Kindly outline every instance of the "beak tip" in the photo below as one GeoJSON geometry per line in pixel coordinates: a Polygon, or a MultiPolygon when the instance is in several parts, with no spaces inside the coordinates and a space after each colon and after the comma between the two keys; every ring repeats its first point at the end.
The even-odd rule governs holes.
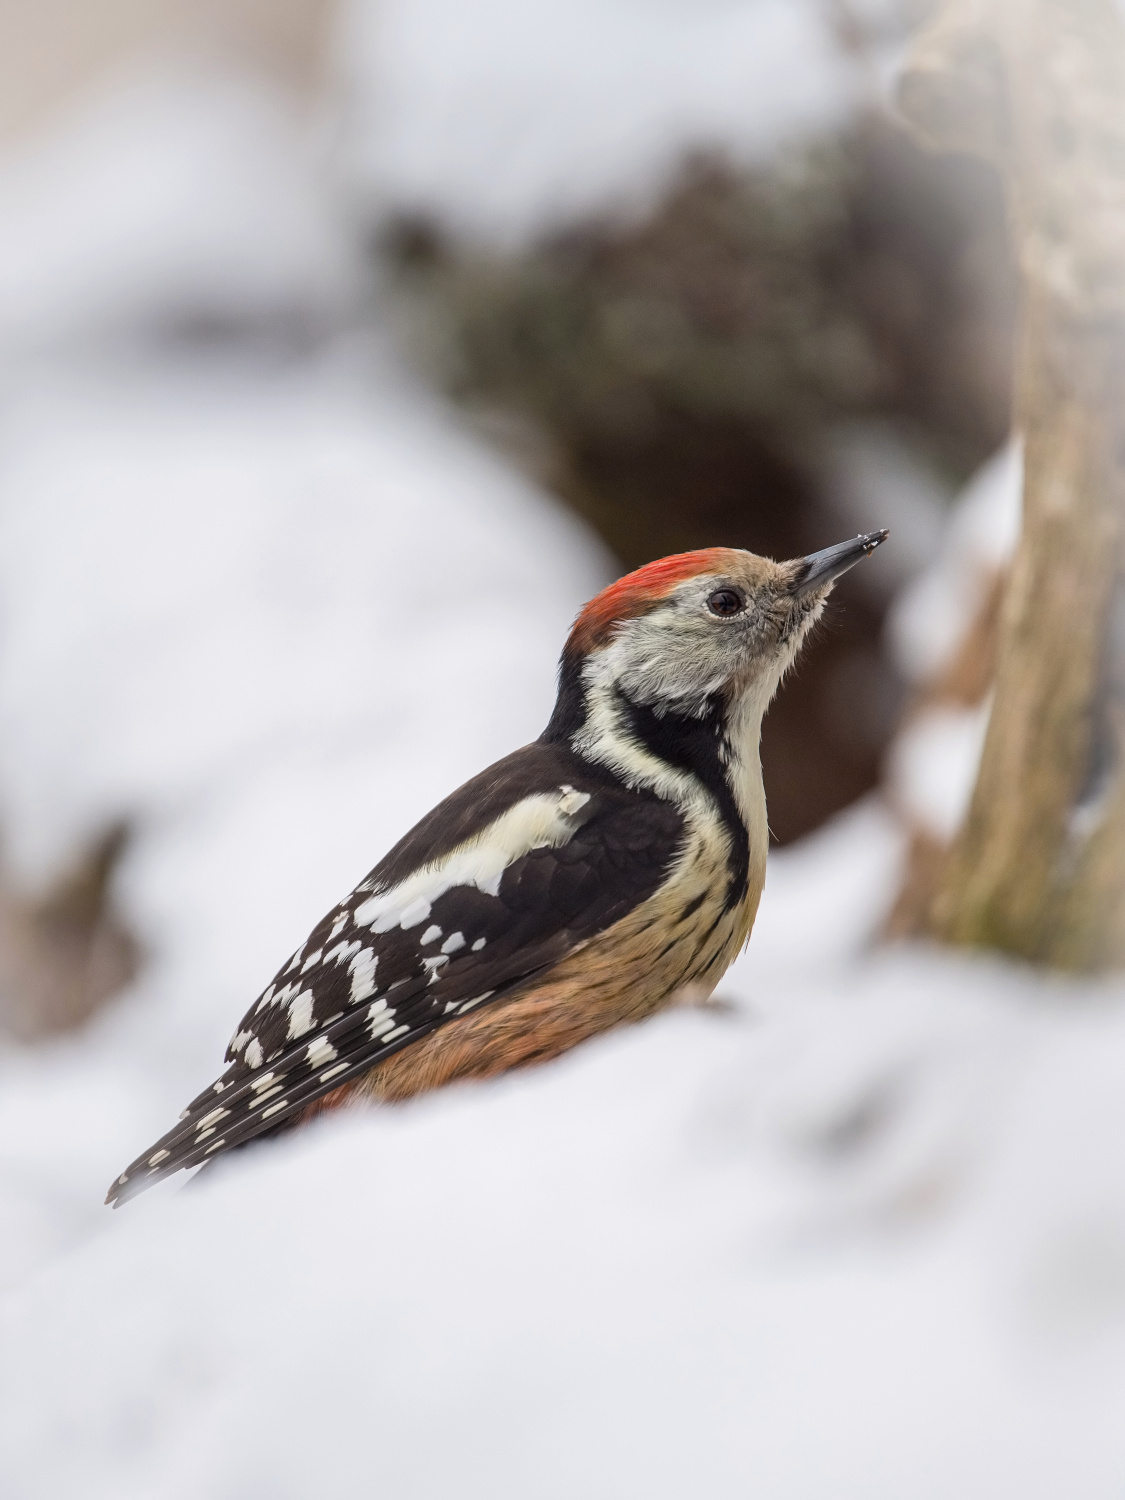
{"type": "Polygon", "coordinates": [[[824,550],[801,560],[804,569],[794,587],[796,593],[804,593],[815,587],[826,587],[863,558],[871,555],[889,536],[889,530],[885,528],[857,536],[852,540],[824,550]]]}

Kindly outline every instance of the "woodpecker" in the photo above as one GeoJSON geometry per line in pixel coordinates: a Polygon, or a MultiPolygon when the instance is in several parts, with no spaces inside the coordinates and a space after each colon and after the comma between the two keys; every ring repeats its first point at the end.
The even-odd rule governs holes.
{"type": "Polygon", "coordinates": [[[708,996],[750,935],[764,881],[768,834],[759,745],[762,716],[838,577],[887,539],[883,529],[796,560],[778,563],[745,551],[716,547],[663,558],[619,579],[582,609],[562,652],[555,709],[541,737],[472,778],[423,818],[316,928],[248,1011],[226,1050],[226,1071],[183,1111],[179,1123],[119,1176],[105,1200],[115,1204],[180,1169],[196,1167],[254,1139],[300,1125],[326,1110],[359,1101],[399,1101],[459,1079],[483,1078],[550,1058],[609,1028],[648,1017],[686,992],[708,996]]]}

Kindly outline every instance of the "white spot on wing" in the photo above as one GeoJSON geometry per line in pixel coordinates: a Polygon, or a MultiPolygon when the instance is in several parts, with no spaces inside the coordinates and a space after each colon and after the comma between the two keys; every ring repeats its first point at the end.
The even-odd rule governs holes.
{"type": "Polygon", "coordinates": [[[456,886],[472,886],[491,896],[497,895],[504,872],[511,863],[537,848],[564,846],[574,834],[573,814],[588,802],[590,795],[560,788],[554,792],[526,797],[475,836],[435,863],[416,871],[396,886],[372,895],[355,910],[356,924],[370,927],[377,933],[416,926],[429,916],[434,901],[456,886]]]}
{"type": "Polygon", "coordinates": [[[338,1055],[337,1050],[325,1037],[320,1036],[309,1045],[306,1057],[307,1062],[315,1068],[334,1061],[338,1055]]]}
{"type": "Polygon", "coordinates": [[[245,1062],[252,1070],[261,1066],[264,1060],[264,1053],[260,1041],[255,1037],[247,1044],[244,1056],[245,1062]]]}
{"type": "Polygon", "coordinates": [[[349,966],[351,974],[351,1003],[358,1003],[370,997],[374,992],[375,987],[374,976],[378,961],[377,955],[371,948],[360,948],[351,961],[349,966]]]}
{"type": "Polygon", "coordinates": [[[154,1167],[158,1165],[163,1161],[169,1157],[170,1153],[167,1149],[161,1149],[148,1159],[148,1165],[154,1167]]]}
{"type": "Polygon", "coordinates": [[[394,1027],[395,1010],[387,1005],[386,1000],[381,1000],[374,1003],[370,1008],[368,1014],[369,1024],[369,1036],[374,1040],[383,1036],[394,1027]]]}
{"type": "Polygon", "coordinates": [[[418,896],[412,902],[397,913],[397,919],[385,927],[377,923],[375,927],[376,932],[389,930],[397,924],[406,930],[419,924],[429,916],[431,909],[431,901],[422,896],[418,896]]]}
{"type": "Polygon", "coordinates": [[[465,939],[462,932],[458,931],[453,933],[443,942],[441,952],[447,955],[454,953],[465,946],[465,939]]]}
{"type": "Polygon", "coordinates": [[[565,784],[560,787],[562,796],[558,804],[559,812],[566,817],[571,817],[590,801],[590,794],[576,792],[573,787],[565,784]]]}
{"type": "Polygon", "coordinates": [[[476,952],[480,951],[485,947],[487,940],[484,936],[475,941],[471,946],[471,951],[476,952]]]}
{"type": "Polygon", "coordinates": [[[295,981],[276,990],[271,986],[260,999],[256,1008],[259,1012],[267,1006],[274,1007],[286,1005],[294,995],[298,994],[300,989],[299,983],[295,981]]]}
{"type": "Polygon", "coordinates": [[[304,989],[291,1001],[288,1028],[288,1039],[298,1038],[313,1028],[312,1011],[315,997],[310,989],[304,989]]]}
{"type": "Polygon", "coordinates": [[[442,928],[436,924],[431,924],[425,931],[419,940],[420,945],[424,946],[442,936],[442,928]]]}

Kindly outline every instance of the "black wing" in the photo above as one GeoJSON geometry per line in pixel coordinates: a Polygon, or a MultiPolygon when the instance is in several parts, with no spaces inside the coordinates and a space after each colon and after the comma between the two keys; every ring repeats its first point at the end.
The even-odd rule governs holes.
{"type": "Polygon", "coordinates": [[[182,1168],[191,1167],[283,1125],[307,1105],[469,1009],[510,993],[649,897],[665,879],[681,843],[684,821],[677,807],[648,793],[631,791],[563,746],[538,742],[506,758],[462,787],[418,824],[341,904],[326,916],[245,1016],[227,1052],[228,1070],[185,1109],[179,1124],[132,1164],[111,1188],[108,1201],[121,1200],[182,1168]],[[527,831],[529,813],[546,818],[557,803],[558,813],[540,845],[503,852],[506,825],[527,831]]]}

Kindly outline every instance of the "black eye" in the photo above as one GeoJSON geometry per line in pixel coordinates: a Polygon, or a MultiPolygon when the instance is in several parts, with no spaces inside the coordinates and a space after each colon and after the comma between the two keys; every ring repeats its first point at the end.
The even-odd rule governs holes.
{"type": "Polygon", "coordinates": [[[707,606],[713,614],[722,617],[732,616],[740,612],[743,608],[743,599],[735,590],[728,588],[721,588],[712,593],[707,600],[707,606]]]}

